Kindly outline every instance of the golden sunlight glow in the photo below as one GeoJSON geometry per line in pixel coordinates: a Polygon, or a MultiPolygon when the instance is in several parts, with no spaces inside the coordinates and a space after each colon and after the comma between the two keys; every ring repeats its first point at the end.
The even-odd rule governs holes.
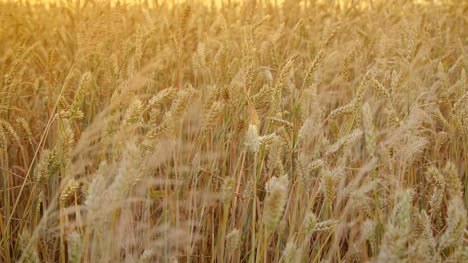
{"type": "Polygon", "coordinates": [[[0,263],[79,263],[120,262],[143,263],[230,263],[415,262],[468,262],[468,0],[9,0],[0,0],[0,263]]]}

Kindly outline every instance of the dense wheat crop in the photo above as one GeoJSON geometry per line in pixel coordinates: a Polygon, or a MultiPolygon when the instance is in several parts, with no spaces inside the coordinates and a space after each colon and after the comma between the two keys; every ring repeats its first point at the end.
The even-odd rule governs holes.
{"type": "Polygon", "coordinates": [[[126,5],[96,1],[54,4],[2,1],[0,8],[0,262],[90,262],[468,262],[467,204],[468,166],[468,1],[281,1],[220,1],[216,3],[186,0],[179,3],[164,1],[126,5]]]}

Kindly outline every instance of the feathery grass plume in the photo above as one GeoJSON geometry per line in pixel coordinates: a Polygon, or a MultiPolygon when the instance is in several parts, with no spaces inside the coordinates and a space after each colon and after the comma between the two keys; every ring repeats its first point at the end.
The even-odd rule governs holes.
{"type": "Polygon", "coordinates": [[[308,212],[305,217],[304,220],[304,225],[305,233],[308,235],[314,232],[319,219],[317,217],[314,212],[308,212]]]}
{"type": "Polygon", "coordinates": [[[35,241],[35,238],[33,238],[31,233],[27,229],[23,229],[20,235],[19,236],[19,248],[21,252],[21,257],[19,261],[21,263],[39,263],[41,262],[39,256],[36,246],[34,245],[35,241]]]}
{"type": "Polygon", "coordinates": [[[377,259],[380,262],[400,262],[408,260],[408,242],[410,238],[411,216],[413,207],[412,204],[412,199],[413,193],[411,189],[397,192],[395,203],[392,212],[385,228],[385,232],[383,237],[381,249],[377,259]]]}
{"type": "Polygon", "coordinates": [[[105,196],[106,186],[106,182],[104,176],[105,171],[107,170],[109,166],[106,161],[101,162],[88,187],[84,204],[88,212],[88,218],[92,218],[96,217],[101,210],[101,206],[106,203],[105,196]]]}
{"type": "Polygon", "coordinates": [[[409,258],[410,262],[441,262],[440,256],[436,252],[436,241],[432,233],[432,229],[431,222],[430,218],[424,210],[416,216],[418,226],[417,227],[417,238],[412,243],[409,249],[409,258]]]}
{"type": "Polygon", "coordinates": [[[433,248],[434,251],[436,246],[436,241],[433,235],[433,232],[430,218],[426,211],[424,210],[419,213],[419,223],[421,226],[421,237],[428,240],[428,241],[433,248]]]}
{"type": "Polygon", "coordinates": [[[245,199],[253,199],[256,195],[255,188],[256,190],[256,181],[254,180],[249,180],[246,184],[245,188],[244,186],[243,197],[245,199]]]}
{"type": "Polygon", "coordinates": [[[410,188],[401,192],[397,193],[397,199],[393,209],[389,220],[391,225],[401,230],[403,234],[410,232],[410,223],[413,206],[412,204],[413,192],[410,188]]]}
{"type": "Polygon", "coordinates": [[[143,176],[143,168],[139,162],[142,161],[142,154],[138,146],[135,142],[131,142],[126,145],[123,153],[123,157],[119,165],[120,166],[117,175],[112,183],[109,187],[109,195],[111,200],[119,202],[123,200],[129,194],[132,189],[140,180],[143,176]]]}
{"type": "Polygon", "coordinates": [[[366,240],[368,240],[372,253],[376,253],[375,247],[376,241],[376,224],[373,220],[369,219],[367,219],[362,223],[361,227],[362,235],[366,240]]]}
{"type": "Polygon", "coordinates": [[[138,263],[150,263],[152,259],[154,252],[152,249],[145,249],[141,255],[138,261],[138,263]]]}
{"type": "Polygon", "coordinates": [[[447,227],[442,235],[439,239],[439,249],[443,249],[452,246],[456,246],[463,238],[464,232],[467,225],[467,212],[462,199],[459,197],[454,197],[449,201],[446,221],[447,223],[447,227]]]}
{"type": "Polygon", "coordinates": [[[284,251],[283,250],[282,262],[287,263],[291,263],[302,262],[302,251],[301,249],[297,247],[296,242],[293,240],[288,240],[288,242],[286,244],[284,251]]]}
{"type": "Polygon", "coordinates": [[[451,198],[458,197],[462,198],[463,194],[463,187],[462,183],[458,174],[457,168],[452,162],[448,161],[443,169],[444,178],[446,183],[447,188],[446,189],[449,194],[451,198]]]}
{"type": "Polygon", "coordinates": [[[248,152],[255,154],[259,151],[260,147],[260,138],[258,129],[256,124],[249,124],[249,126],[244,139],[244,144],[248,152]]]}
{"type": "MultiPolygon", "coordinates": [[[[372,189],[376,190],[375,183],[375,177],[374,179],[373,177],[371,182],[366,182],[366,185],[362,187],[350,192],[349,194],[349,198],[348,202],[353,205],[354,209],[359,209],[360,212],[368,217],[372,217],[373,212],[372,203],[375,203],[375,198],[373,201],[373,199],[369,197],[368,192],[372,189]]],[[[353,183],[349,186],[352,187],[354,186],[353,183]]]]}
{"type": "Polygon", "coordinates": [[[239,230],[237,229],[233,229],[226,237],[226,244],[227,252],[229,253],[233,253],[240,247],[241,243],[241,234],[239,230]]]}
{"type": "Polygon", "coordinates": [[[283,175],[279,177],[271,177],[265,185],[266,195],[263,207],[263,213],[262,220],[267,232],[272,233],[276,229],[277,225],[281,218],[287,200],[289,184],[289,179],[287,175],[283,175]]]}
{"type": "Polygon", "coordinates": [[[68,253],[68,258],[70,262],[71,263],[78,263],[80,262],[82,247],[82,242],[81,235],[76,231],[74,231],[69,234],[68,233],[67,241],[68,245],[67,249],[68,253]]]}
{"type": "Polygon", "coordinates": [[[466,201],[466,135],[468,131],[468,103],[465,44],[468,34],[459,18],[468,8],[468,1],[394,1],[375,0],[370,4],[325,4],[321,1],[245,1],[179,1],[135,1],[130,5],[108,1],[86,1],[85,5],[63,4],[67,1],[0,1],[0,230],[0,262],[17,262],[33,247],[39,262],[162,262],[169,261],[296,262],[468,262],[468,251],[462,229],[464,209],[455,199],[466,201]],[[414,189],[414,206],[406,223],[404,195],[401,189],[414,189]],[[281,187],[263,187],[271,177],[289,174],[289,186],[281,187]],[[20,237],[27,228],[34,239],[24,248],[20,237]],[[81,234],[81,247],[75,250],[73,242],[81,234]],[[299,259],[293,256],[298,249],[304,253],[299,259]]]}
{"type": "Polygon", "coordinates": [[[306,143],[311,136],[311,135],[313,132],[315,127],[314,122],[311,118],[309,118],[305,120],[303,124],[299,130],[298,135],[298,142],[302,143],[306,143]]]}
{"type": "Polygon", "coordinates": [[[424,239],[416,239],[411,245],[408,249],[408,262],[417,262],[421,263],[430,262],[439,262],[441,261],[439,257],[435,256],[431,249],[428,241],[424,239]]]}

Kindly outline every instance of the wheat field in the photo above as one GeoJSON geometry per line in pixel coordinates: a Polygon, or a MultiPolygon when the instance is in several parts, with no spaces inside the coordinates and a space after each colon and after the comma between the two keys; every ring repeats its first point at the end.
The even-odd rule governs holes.
{"type": "Polygon", "coordinates": [[[140,1],[129,3],[114,1],[5,1],[0,3],[0,263],[189,262],[468,262],[467,194],[468,174],[468,1],[365,0],[359,1],[278,1],[260,0],[238,1],[140,1]]]}

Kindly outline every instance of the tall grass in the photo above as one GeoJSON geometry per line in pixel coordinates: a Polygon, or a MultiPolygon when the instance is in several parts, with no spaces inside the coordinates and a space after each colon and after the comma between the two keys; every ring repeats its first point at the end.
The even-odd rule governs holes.
{"type": "Polygon", "coordinates": [[[468,90],[467,72],[468,66],[468,2],[464,1],[300,1],[251,1],[224,1],[218,5],[196,1],[117,4],[95,1],[54,4],[1,2],[0,9],[0,262],[422,262],[468,262],[467,236],[468,90]]]}

